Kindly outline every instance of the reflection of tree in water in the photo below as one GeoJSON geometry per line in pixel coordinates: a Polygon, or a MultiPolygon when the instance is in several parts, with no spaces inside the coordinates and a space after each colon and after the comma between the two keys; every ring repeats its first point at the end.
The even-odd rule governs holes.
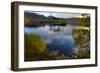
{"type": "Polygon", "coordinates": [[[66,26],[50,26],[50,31],[57,32],[63,32],[64,31],[64,27],[66,26]]]}

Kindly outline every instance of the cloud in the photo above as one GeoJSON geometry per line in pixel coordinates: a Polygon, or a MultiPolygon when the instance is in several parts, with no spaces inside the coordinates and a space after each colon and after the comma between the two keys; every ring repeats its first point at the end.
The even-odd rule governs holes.
{"type": "Polygon", "coordinates": [[[35,13],[39,15],[44,15],[45,17],[52,16],[60,18],[68,18],[77,17],[81,16],[81,13],[74,13],[62,12],[52,12],[40,11],[25,11],[31,13],[35,13]]]}

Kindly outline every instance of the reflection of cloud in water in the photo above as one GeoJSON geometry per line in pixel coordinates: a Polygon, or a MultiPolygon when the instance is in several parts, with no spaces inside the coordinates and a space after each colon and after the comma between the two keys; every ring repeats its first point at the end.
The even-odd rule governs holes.
{"type": "Polygon", "coordinates": [[[53,37],[49,40],[50,42],[48,44],[48,49],[52,49],[50,50],[54,49],[52,50],[57,50],[61,52],[65,55],[71,54],[73,50],[74,45],[74,41],[71,35],[68,36],[64,35],[58,36],[58,35],[54,37],[53,37]]]}
{"type": "Polygon", "coordinates": [[[33,34],[37,34],[41,36],[42,38],[46,40],[47,45],[48,49],[54,50],[54,49],[59,51],[66,55],[71,54],[74,46],[74,41],[72,35],[72,29],[75,27],[71,25],[64,26],[63,28],[63,32],[55,32],[50,30],[50,26],[46,25],[46,26],[35,27],[29,28],[30,27],[25,27],[25,33],[33,34]]]}
{"type": "Polygon", "coordinates": [[[46,40],[47,44],[49,44],[53,42],[53,40],[49,39],[46,40]]]}
{"type": "Polygon", "coordinates": [[[62,32],[58,31],[59,32],[55,32],[52,30],[50,30],[50,26],[46,25],[47,26],[34,27],[31,28],[25,27],[25,33],[41,33],[49,35],[54,35],[55,33],[55,35],[60,34],[64,35],[62,34],[71,35],[72,33],[73,26],[71,25],[64,26],[60,26],[62,30],[63,28],[63,31],[62,32]]]}

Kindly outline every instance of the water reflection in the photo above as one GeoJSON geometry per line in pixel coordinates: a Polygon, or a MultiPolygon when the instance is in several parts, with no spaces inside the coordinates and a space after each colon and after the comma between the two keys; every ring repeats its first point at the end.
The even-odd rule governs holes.
{"type": "Polygon", "coordinates": [[[74,41],[72,35],[72,30],[76,27],[74,26],[69,24],[65,26],[52,26],[48,25],[37,27],[25,27],[24,31],[26,32],[24,33],[33,34],[37,34],[41,36],[41,37],[47,41],[47,46],[48,50],[57,50],[65,55],[71,55],[73,52],[74,45],[74,41]]]}

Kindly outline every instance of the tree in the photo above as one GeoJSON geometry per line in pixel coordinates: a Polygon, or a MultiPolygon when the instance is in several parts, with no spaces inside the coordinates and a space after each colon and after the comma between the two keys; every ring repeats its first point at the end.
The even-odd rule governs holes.
{"type": "Polygon", "coordinates": [[[40,37],[39,35],[35,34],[25,34],[25,38],[24,36],[25,40],[24,38],[25,48],[25,61],[29,61],[34,60],[38,57],[36,56],[34,55],[39,55],[44,53],[46,49],[45,43],[46,44],[45,40],[40,37]]]}
{"type": "Polygon", "coordinates": [[[25,24],[29,24],[31,20],[30,19],[30,18],[25,16],[24,21],[25,24]]]}
{"type": "Polygon", "coordinates": [[[89,57],[90,43],[90,34],[89,36],[90,32],[88,30],[80,29],[74,29],[73,32],[73,37],[75,42],[76,48],[77,46],[75,53],[76,51],[77,56],[81,58],[88,57],[89,57]]]}
{"type": "Polygon", "coordinates": [[[86,58],[90,57],[90,30],[86,29],[84,29],[86,26],[88,29],[90,26],[90,16],[86,14],[82,14],[82,18],[80,18],[80,23],[79,27],[79,28],[78,28],[73,29],[73,36],[75,43],[76,47],[76,51],[75,52],[79,59],[80,58],[86,58]],[[80,28],[80,26],[81,26],[82,26],[85,27],[83,28],[80,28]]]}
{"type": "Polygon", "coordinates": [[[31,45],[35,54],[40,54],[44,53],[44,52],[46,49],[45,43],[46,44],[45,40],[40,37],[41,36],[36,35],[32,35],[32,39],[30,39],[34,42],[30,43],[33,45],[31,45]]]}
{"type": "Polygon", "coordinates": [[[89,27],[90,27],[90,16],[87,14],[81,14],[82,18],[80,18],[80,26],[89,27]]]}

